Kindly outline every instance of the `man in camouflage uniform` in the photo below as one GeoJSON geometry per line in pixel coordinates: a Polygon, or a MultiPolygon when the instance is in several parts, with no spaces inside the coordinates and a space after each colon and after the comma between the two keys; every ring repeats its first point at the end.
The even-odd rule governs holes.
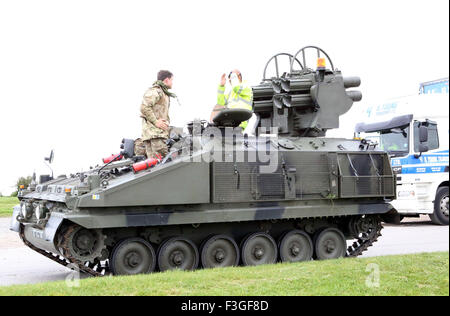
{"type": "Polygon", "coordinates": [[[169,115],[170,97],[175,97],[175,95],[167,90],[172,89],[173,75],[170,71],[162,70],[157,74],[157,80],[152,87],[148,89],[144,95],[140,109],[142,120],[142,135],[141,140],[144,145],[136,146],[136,154],[139,155],[145,154],[149,158],[153,158],[158,154],[163,157],[168,154],[168,150],[166,142],[169,136],[169,126],[170,122],[169,115]],[[140,151],[144,148],[145,146],[145,153],[140,151]]]}

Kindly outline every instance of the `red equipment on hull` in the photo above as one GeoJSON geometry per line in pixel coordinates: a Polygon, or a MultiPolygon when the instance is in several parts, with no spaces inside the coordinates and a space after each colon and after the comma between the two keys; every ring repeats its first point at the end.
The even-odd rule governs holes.
{"type": "Polygon", "coordinates": [[[148,169],[156,165],[161,162],[162,157],[159,155],[157,155],[157,158],[150,158],[144,161],[137,163],[133,164],[132,167],[134,173],[148,169]]]}
{"type": "Polygon", "coordinates": [[[114,154],[106,158],[102,159],[105,164],[109,163],[115,160],[116,161],[122,160],[123,156],[122,154],[115,154],[114,156],[114,154]]]}

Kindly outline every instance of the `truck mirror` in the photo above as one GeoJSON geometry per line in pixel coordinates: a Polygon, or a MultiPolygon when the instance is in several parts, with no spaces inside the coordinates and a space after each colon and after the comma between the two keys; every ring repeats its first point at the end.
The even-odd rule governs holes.
{"type": "Polygon", "coordinates": [[[426,152],[430,149],[429,148],[427,145],[419,144],[419,152],[421,153],[426,152]]]}
{"type": "Polygon", "coordinates": [[[422,125],[422,126],[419,127],[419,142],[422,143],[426,143],[428,140],[428,129],[427,127],[422,125]]]}
{"type": "Polygon", "coordinates": [[[421,157],[422,153],[427,152],[429,151],[429,147],[428,146],[421,143],[418,146],[419,154],[415,154],[414,157],[417,159],[421,157]]]}

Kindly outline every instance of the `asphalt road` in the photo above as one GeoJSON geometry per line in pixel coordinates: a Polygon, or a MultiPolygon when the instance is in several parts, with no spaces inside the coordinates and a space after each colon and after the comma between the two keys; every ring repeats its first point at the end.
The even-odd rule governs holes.
{"type": "MultiPolygon", "coordinates": [[[[73,272],[36,253],[24,246],[15,233],[9,231],[9,219],[0,219],[0,286],[19,284],[27,284],[44,282],[49,281],[64,280],[69,277],[73,276],[73,272]]],[[[426,216],[419,219],[407,219],[406,222],[398,226],[386,225],[378,242],[365,253],[362,257],[369,257],[387,255],[419,253],[424,252],[449,251],[449,226],[434,226],[429,220],[426,216]]]]}

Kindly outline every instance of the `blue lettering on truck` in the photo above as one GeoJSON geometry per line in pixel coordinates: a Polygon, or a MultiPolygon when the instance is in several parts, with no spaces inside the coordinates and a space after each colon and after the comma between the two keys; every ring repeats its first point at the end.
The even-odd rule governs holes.
{"type": "Polygon", "coordinates": [[[423,154],[420,158],[415,158],[413,154],[406,157],[400,158],[393,158],[391,161],[392,167],[401,167],[401,174],[410,174],[439,173],[448,172],[449,164],[449,149],[444,151],[436,152],[437,153],[423,154]]]}

